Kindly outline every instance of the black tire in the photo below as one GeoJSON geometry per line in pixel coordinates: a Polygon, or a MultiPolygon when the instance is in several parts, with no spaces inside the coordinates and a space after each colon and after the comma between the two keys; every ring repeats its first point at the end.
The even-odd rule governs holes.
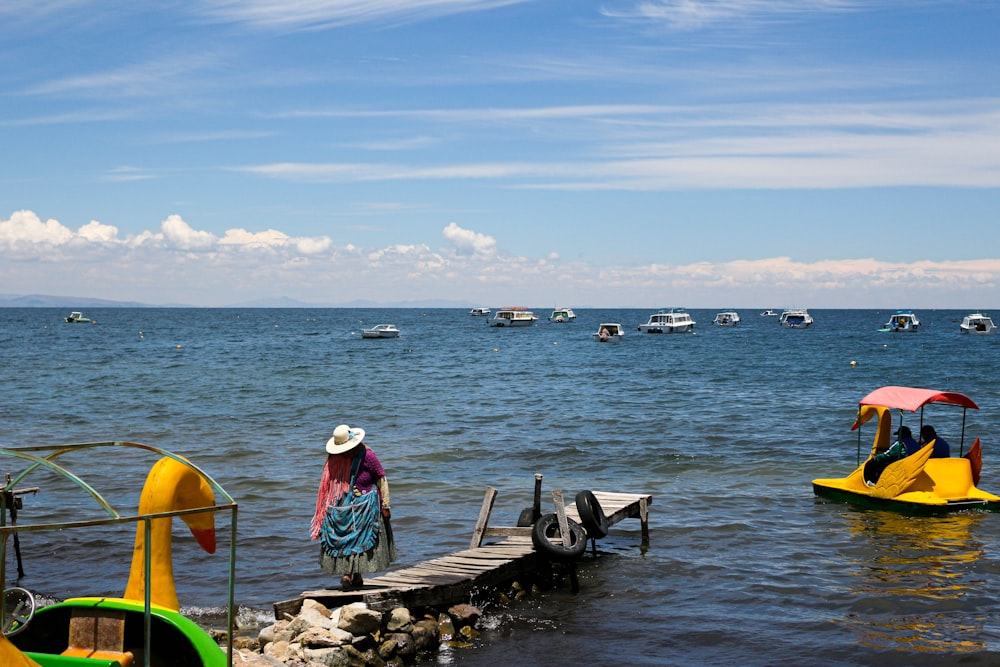
{"type": "Polygon", "coordinates": [[[519,527],[532,527],[540,517],[540,512],[538,512],[532,507],[527,507],[521,511],[516,525],[519,527]]]}
{"type": "Polygon", "coordinates": [[[575,500],[581,523],[589,537],[593,539],[599,539],[604,537],[608,534],[609,522],[599,502],[591,491],[585,489],[577,494],[575,500]]]}
{"type": "Polygon", "coordinates": [[[565,562],[577,560],[585,553],[587,545],[587,534],[584,528],[578,523],[568,518],[567,520],[571,535],[569,547],[564,546],[559,531],[559,524],[557,515],[552,513],[541,516],[535,523],[532,532],[532,542],[536,549],[555,561],[565,562]]]}

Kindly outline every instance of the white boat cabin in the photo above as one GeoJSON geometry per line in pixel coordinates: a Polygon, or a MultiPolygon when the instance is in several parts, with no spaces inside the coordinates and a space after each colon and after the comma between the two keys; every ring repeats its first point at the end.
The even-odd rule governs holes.
{"type": "Polygon", "coordinates": [[[992,334],[996,328],[990,316],[980,313],[974,313],[964,317],[960,327],[961,332],[970,334],[979,335],[992,334]]]}
{"type": "Polygon", "coordinates": [[[525,327],[532,326],[538,318],[530,311],[522,307],[506,307],[496,311],[493,318],[489,322],[490,326],[497,327],[525,327]]]}
{"type": "Polygon", "coordinates": [[[659,311],[651,315],[645,324],[638,325],[637,329],[643,333],[655,334],[686,333],[693,332],[695,324],[690,315],[682,308],[674,308],[672,309],[659,311]]]}

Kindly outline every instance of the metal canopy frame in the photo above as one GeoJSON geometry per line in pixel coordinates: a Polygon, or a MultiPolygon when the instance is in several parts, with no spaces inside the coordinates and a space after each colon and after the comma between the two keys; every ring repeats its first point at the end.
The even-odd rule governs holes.
{"type": "MultiPolygon", "coordinates": [[[[27,462],[28,466],[0,487],[0,590],[6,589],[7,551],[8,538],[19,533],[114,525],[126,523],[143,523],[146,545],[150,543],[151,521],[155,519],[211,512],[230,511],[230,549],[228,571],[226,653],[228,666],[232,666],[233,630],[235,623],[235,573],[237,530],[237,503],[216,480],[184,457],[161,448],[128,441],[106,441],[102,442],[0,448],[0,457],[13,457],[27,462]],[[216,504],[204,507],[157,513],[120,512],[99,491],[56,461],[62,455],[83,450],[116,447],[144,450],[163,457],[171,458],[199,474],[211,487],[216,496],[216,504]],[[95,500],[108,516],[104,518],[59,522],[10,525],[6,524],[8,492],[13,492],[17,485],[39,468],[47,469],[71,481],[95,500]]],[[[145,588],[144,613],[145,667],[150,667],[151,592],[148,584],[145,588]]],[[[151,581],[151,548],[145,548],[145,581],[151,581]]],[[[0,626],[7,611],[0,603],[0,626]]]]}

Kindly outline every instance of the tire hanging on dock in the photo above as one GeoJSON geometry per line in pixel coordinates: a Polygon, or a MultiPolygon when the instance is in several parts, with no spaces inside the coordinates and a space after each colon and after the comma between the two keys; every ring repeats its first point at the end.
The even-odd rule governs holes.
{"type": "Polygon", "coordinates": [[[588,536],[593,539],[599,539],[604,537],[608,534],[609,522],[598,500],[590,490],[583,490],[577,494],[575,500],[579,516],[588,536]]]}
{"type": "Polygon", "coordinates": [[[532,529],[532,542],[536,549],[546,555],[553,560],[563,562],[574,561],[580,558],[586,550],[587,544],[587,532],[580,524],[568,518],[566,518],[570,533],[570,545],[565,547],[559,532],[559,522],[556,513],[544,515],[536,521],[532,529]]]}

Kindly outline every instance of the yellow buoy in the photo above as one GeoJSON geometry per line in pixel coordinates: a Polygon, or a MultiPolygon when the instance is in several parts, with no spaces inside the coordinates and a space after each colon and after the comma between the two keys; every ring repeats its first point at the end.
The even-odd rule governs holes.
{"type": "Polygon", "coordinates": [[[177,346],[176,344],[176,349],[181,349],[181,345],[179,343],[177,346]]]}
{"type": "Polygon", "coordinates": [[[857,362],[854,360],[853,359],[850,363],[851,366],[853,367],[857,365],[857,362]]]}

